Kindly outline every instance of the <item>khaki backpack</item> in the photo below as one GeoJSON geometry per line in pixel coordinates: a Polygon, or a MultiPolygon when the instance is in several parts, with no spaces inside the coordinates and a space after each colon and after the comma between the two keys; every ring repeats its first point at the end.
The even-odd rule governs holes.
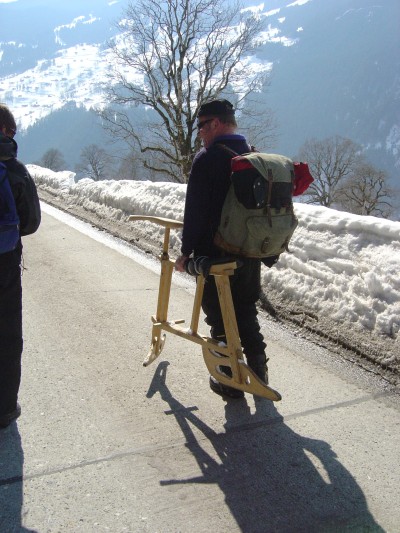
{"type": "MultiPolygon", "coordinates": [[[[299,222],[294,214],[292,198],[295,180],[294,164],[291,159],[281,155],[252,152],[244,155],[237,155],[232,158],[231,165],[232,170],[230,187],[223,205],[220,223],[214,242],[217,246],[229,253],[242,256],[264,259],[278,256],[288,248],[289,242],[299,222]]],[[[234,154],[227,146],[220,146],[234,154]]]]}

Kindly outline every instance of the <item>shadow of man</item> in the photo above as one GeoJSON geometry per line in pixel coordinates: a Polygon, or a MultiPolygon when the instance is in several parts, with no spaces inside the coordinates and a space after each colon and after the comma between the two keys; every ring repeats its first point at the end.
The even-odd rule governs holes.
{"type": "Polygon", "coordinates": [[[168,362],[163,362],[158,365],[147,395],[151,397],[158,392],[169,407],[186,440],[186,445],[199,465],[201,474],[193,478],[160,480],[162,486],[199,483],[217,484],[225,497],[225,501],[242,532],[247,533],[291,532],[324,533],[341,531],[385,532],[374,520],[368,509],[364,494],[353,477],[338,460],[330,445],[323,441],[302,437],[287,426],[272,402],[261,398],[255,398],[256,409],[253,415],[245,399],[228,401],[225,405],[225,432],[217,433],[192,412],[195,408],[188,409],[173,397],[166,384],[168,362]],[[201,431],[212,445],[220,461],[212,457],[195,437],[193,427],[201,431]]]}
{"type": "Polygon", "coordinates": [[[17,423],[13,422],[9,427],[0,431],[0,531],[6,533],[37,533],[36,531],[22,527],[23,490],[23,469],[24,459],[21,438],[18,429],[17,423]]]}

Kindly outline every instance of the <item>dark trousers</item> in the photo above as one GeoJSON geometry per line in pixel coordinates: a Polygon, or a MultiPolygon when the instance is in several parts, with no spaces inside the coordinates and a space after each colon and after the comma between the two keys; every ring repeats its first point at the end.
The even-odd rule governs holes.
{"type": "Polygon", "coordinates": [[[17,400],[21,377],[21,361],[23,345],[22,332],[22,296],[21,271],[19,263],[9,265],[0,265],[0,416],[9,413],[15,409],[17,400]]]}
{"type": "MultiPolygon", "coordinates": [[[[234,276],[230,276],[230,282],[233,301],[242,347],[248,363],[250,367],[265,361],[265,350],[266,346],[259,326],[256,303],[259,298],[261,290],[260,278],[261,264],[260,260],[248,258],[239,258],[243,265],[235,270],[234,276]]],[[[213,276],[208,276],[205,284],[202,307],[206,317],[206,323],[211,326],[211,337],[226,342],[225,333],[215,281],[213,276]]]]}

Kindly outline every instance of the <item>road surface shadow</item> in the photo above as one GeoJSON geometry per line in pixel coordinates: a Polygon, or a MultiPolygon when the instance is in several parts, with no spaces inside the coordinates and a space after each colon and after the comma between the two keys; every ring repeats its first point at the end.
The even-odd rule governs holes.
{"type": "Polygon", "coordinates": [[[36,531],[22,527],[23,498],[23,470],[24,458],[20,434],[19,433],[17,423],[13,422],[9,427],[0,431],[0,531],[6,533],[39,533],[36,531]]]}
{"type": "Polygon", "coordinates": [[[166,382],[168,362],[162,362],[158,365],[148,392],[148,398],[158,393],[167,404],[186,440],[186,445],[198,463],[201,474],[195,478],[160,480],[162,486],[203,483],[208,484],[217,484],[225,496],[225,501],[240,530],[245,533],[301,532],[308,533],[359,532],[384,533],[369,511],[364,494],[352,475],[338,460],[336,455],[329,443],[301,436],[288,427],[272,402],[261,398],[255,398],[256,411],[252,413],[246,400],[228,400],[225,404],[225,432],[218,433],[204,423],[193,408],[186,408],[171,394],[166,382]],[[219,460],[211,456],[202,446],[204,439],[197,440],[192,428],[199,429],[212,445],[219,460]]]}

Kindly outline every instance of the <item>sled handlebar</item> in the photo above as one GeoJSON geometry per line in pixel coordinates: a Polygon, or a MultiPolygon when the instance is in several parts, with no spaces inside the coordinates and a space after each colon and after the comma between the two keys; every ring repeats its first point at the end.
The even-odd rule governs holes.
{"type": "Polygon", "coordinates": [[[155,223],[169,229],[179,229],[183,227],[183,222],[178,221],[162,217],[153,216],[145,215],[131,215],[128,220],[131,221],[141,220],[155,223]]]}

